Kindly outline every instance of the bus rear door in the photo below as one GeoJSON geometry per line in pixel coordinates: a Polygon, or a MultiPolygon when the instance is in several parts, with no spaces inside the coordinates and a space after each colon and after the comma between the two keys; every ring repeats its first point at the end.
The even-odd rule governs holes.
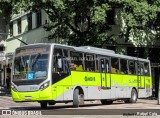
{"type": "Polygon", "coordinates": [[[138,65],[138,89],[145,89],[145,80],[144,71],[144,67],[143,63],[139,62],[138,65]]]}
{"type": "Polygon", "coordinates": [[[109,69],[110,71],[109,67],[110,65],[109,61],[110,63],[109,58],[103,58],[101,59],[100,60],[100,72],[101,84],[102,94],[102,98],[106,98],[110,96],[110,93],[108,92],[111,92],[106,90],[111,89],[111,77],[109,69]]]}

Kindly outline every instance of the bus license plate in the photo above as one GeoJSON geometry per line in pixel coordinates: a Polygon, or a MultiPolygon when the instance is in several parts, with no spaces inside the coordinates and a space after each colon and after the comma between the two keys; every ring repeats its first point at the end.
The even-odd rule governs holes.
{"type": "Polygon", "coordinates": [[[31,100],[33,98],[30,96],[25,96],[25,100],[31,100]]]}

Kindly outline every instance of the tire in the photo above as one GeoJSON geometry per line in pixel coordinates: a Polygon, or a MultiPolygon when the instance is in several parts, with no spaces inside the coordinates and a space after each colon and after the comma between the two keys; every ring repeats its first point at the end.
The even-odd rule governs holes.
{"type": "Polygon", "coordinates": [[[41,108],[46,109],[47,107],[47,102],[40,102],[40,104],[41,108]]]}
{"type": "Polygon", "coordinates": [[[75,89],[73,95],[73,107],[78,108],[80,103],[80,100],[79,89],[75,89]]]}
{"type": "Polygon", "coordinates": [[[113,103],[113,101],[111,100],[101,100],[101,103],[104,105],[109,105],[113,103]]]}
{"type": "Polygon", "coordinates": [[[134,89],[132,89],[131,94],[131,98],[125,100],[125,103],[136,103],[137,99],[138,99],[138,95],[136,90],[134,89]]]}

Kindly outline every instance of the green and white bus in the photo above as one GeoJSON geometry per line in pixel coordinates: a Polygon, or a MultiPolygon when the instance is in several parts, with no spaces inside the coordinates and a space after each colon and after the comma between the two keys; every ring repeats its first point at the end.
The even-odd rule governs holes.
{"type": "Polygon", "coordinates": [[[84,103],[84,101],[95,100],[100,100],[102,104],[112,104],[113,101],[118,100],[123,100],[127,103],[135,103],[138,98],[144,98],[148,97],[152,95],[152,83],[150,62],[149,60],[140,58],[117,54],[114,51],[110,50],[87,46],[78,47],[56,44],[38,43],[40,44],[33,44],[22,47],[17,48],[14,55],[13,60],[11,86],[12,97],[15,102],[39,102],[42,108],[47,108],[47,105],[53,105],[56,103],[62,103],[73,102],[73,107],[79,107],[79,105],[84,103]]]}

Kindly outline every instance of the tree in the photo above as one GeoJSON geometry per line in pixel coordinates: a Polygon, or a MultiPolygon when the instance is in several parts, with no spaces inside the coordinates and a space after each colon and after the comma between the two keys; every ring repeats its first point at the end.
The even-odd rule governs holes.
{"type": "Polygon", "coordinates": [[[99,1],[95,0],[89,1],[91,0],[29,0],[31,1],[25,0],[16,0],[12,1],[12,9],[14,9],[14,12],[17,13],[18,9],[31,10],[34,12],[40,9],[43,9],[48,15],[50,19],[51,23],[45,27],[44,28],[48,31],[52,31],[52,35],[49,36],[49,38],[57,38],[67,40],[69,44],[74,45],[91,45],[107,41],[108,40],[107,38],[108,36],[106,32],[112,28],[107,24],[106,19],[107,15],[106,12],[111,9],[107,2],[104,1],[106,0],[101,0],[99,1]]]}
{"type": "Polygon", "coordinates": [[[6,0],[2,0],[0,3],[0,13],[3,14],[3,19],[5,19],[6,23],[8,23],[10,19],[12,12],[13,6],[11,2],[11,1],[6,0]]]}
{"type": "MultiPolygon", "coordinates": [[[[10,13],[18,13],[19,9],[23,9],[25,11],[30,10],[34,12],[39,11],[37,10],[43,9],[48,15],[50,19],[50,23],[44,27],[47,31],[51,31],[53,33],[49,37],[49,39],[55,38],[67,41],[71,45],[93,45],[100,44],[102,45],[106,43],[116,43],[117,37],[114,41],[114,35],[109,35],[108,31],[112,30],[112,25],[114,25],[115,15],[115,10],[117,9],[121,11],[121,18],[124,23],[122,27],[121,23],[116,25],[121,25],[121,37],[126,39],[126,41],[129,41],[135,45],[143,45],[149,42],[156,37],[158,37],[159,27],[159,21],[158,17],[159,7],[160,3],[159,0],[4,0],[11,8],[13,12],[10,11],[10,13]],[[153,32],[153,30],[156,31],[157,32],[153,32]]],[[[0,4],[0,9],[3,9],[5,12],[5,8],[0,4]]]]}
{"type": "Polygon", "coordinates": [[[159,22],[160,20],[158,16],[159,16],[160,10],[159,5],[160,7],[160,0],[109,0],[111,4],[117,6],[117,7],[122,9],[121,14],[122,17],[125,23],[125,27],[122,27],[123,37],[128,41],[130,40],[133,44],[137,46],[151,44],[157,39],[160,29],[160,24],[159,22]]]}

